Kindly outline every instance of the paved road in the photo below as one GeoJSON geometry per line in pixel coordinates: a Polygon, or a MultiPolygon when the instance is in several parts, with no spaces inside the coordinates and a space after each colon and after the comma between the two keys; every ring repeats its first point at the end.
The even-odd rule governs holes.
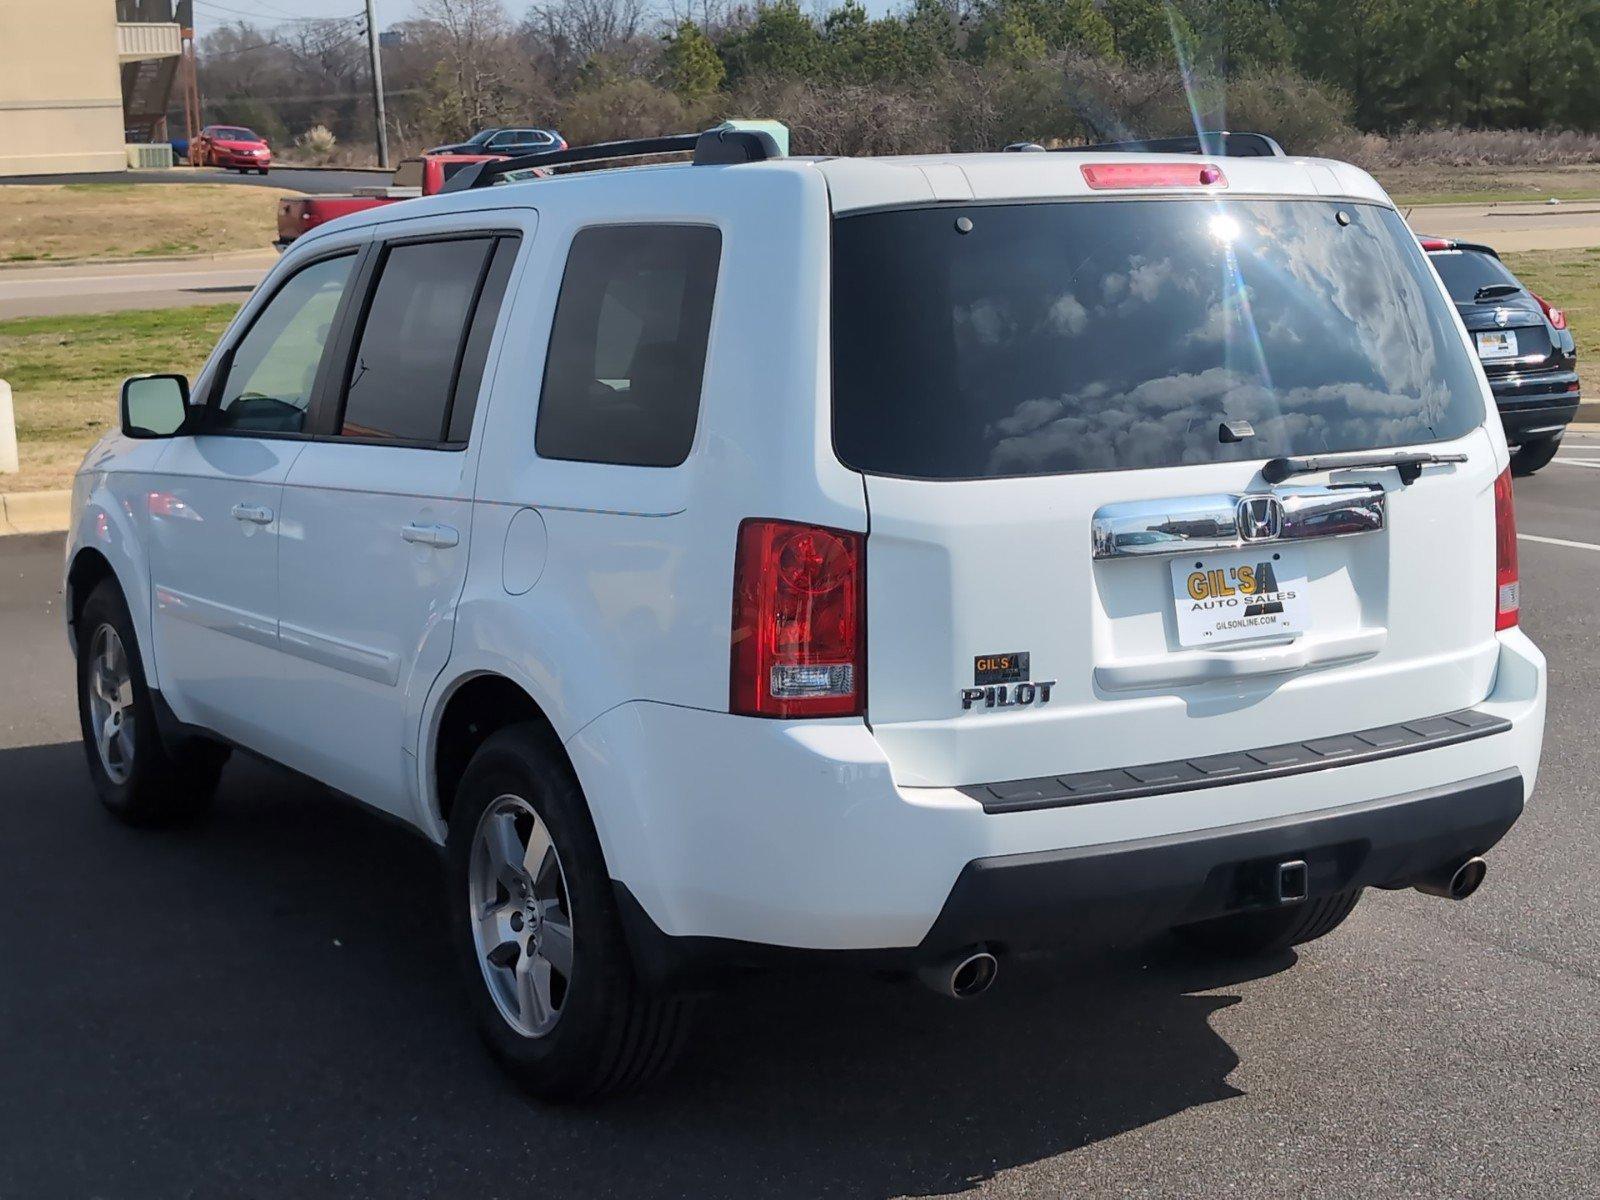
{"type": "Polygon", "coordinates": [[[346,192],[357,186],[370,186],[387,178],[390,173],[372,169],[333,170],[274,167],[266,177],[215,168],[197,168],[179,167],[167,171],[151,170],[62,175],[56,174],[0,177],[0,186],[84,183],[155,183],[160,184],[215,183],[274,187],[309,193],[331,193],[346,192]]]}
{"type": "MultiPolygon", "coordinates": [[[[1409,893],[1371,893],[1345,928],[1304,952],[1248,970],[1204,964],[1161,939],[1088,962],[1008,967],[985,1000],[962,1008],[914,990],[870,980],[769,980],[707,1006],[683,1068],[656,1092],[605,1107],[549,1112],[520,1097],[487,1062],[466,1026],[439,915],[435,854],[408,834],[247,759],[229,766],[216,814],[194,830],[151,834],[121,828],[97,809],[84,777],[68,688],[69,663],[54,606],[59,539],[0,540],[0,1043],[0,1197],[331,1196],[923,1197],[971,1191],[986,1196],[1592,1196],[1600,1193],[1600,784],[1600,551],[1523,540],[1524,623],[1551,658],[1551,708],[1541,789],[1524,819],[1494,855],[1486,890],[1459,906],[1409,893]]],[[[1600,543],[1600,467],[1562,464],[1518,485],[1519,520],[1526,534],[1600,543]]],[[[1572,437],[1563,458],[1600,463],[1600,440],[1572,437]]]]}
{"type": "Polygon", "coordinates": [[[200,259],[164,262],[15,267],[0,269],[0,318],[176,307],[227,302],[242,303],[278,257],[276,250],[267,249],[200,259]]]}
{"type": "MultiPolygon", "coordinates": [[[[243,255],[223,256],[217,259],[53,267],[0,267],[0,318],[151,309],[232,301],[241,303],[277,258],[276,251],[266,248],[243,255]]],[[[311,193],[339,193],[387,180],[390,173],[366,170],[335,171],[275,168],[265,177],[209,168],[176,168],[170,171],[142,171],[78,175],[20,176],[0,179],[0,185],[98,182],[171,184],[216,183],[271,186],[311,193]]],[[[271,230],[263,230],[263,242],[270,241],[271,230]]]]}
{"type": "Polygon", "coordinates": [[[1522,203],[1420,206],[1405,210],[1409,224],[1418,234],[1450,237],[1490,244],[1502,253],[1533,250],[1578,248],[1600,246],[1600,202],[1571,201],[1556,205],[1522,203]]]}

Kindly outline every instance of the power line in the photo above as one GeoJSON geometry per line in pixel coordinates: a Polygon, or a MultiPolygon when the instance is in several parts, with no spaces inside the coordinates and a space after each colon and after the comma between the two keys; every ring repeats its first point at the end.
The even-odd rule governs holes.
{"type": "Polygon", "coordinates": [[[206,12],[207,17],[223,14],[256,22],[266,25],[344,23],[362,20],[362,14],[357,13],[334,17],[304,16],[291,15],[281,10],[272,10],[277,14],[274,18],[260,12],[250,12],[216,3],[212,0],[194,0],[195,4],[213,12],[206,12]]]}
{"type": "MultiPolygon", "coordinates": [[[[263,0],[245,0],[256,7],[284,19],[301,19],[298,14],[286,10],[273,3],[268,3],[263,0]]],[[[219,3],[215,0],[194,0],[200,6],[231,12],[237,15],[248,16],[263,15],[232,8],[227,4],[219,3]]]]}

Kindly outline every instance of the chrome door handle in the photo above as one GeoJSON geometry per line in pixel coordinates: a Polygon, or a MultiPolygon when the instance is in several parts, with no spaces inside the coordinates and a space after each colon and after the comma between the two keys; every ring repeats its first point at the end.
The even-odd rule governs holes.
{"type": "Polygon", "coordinates": [[[270,524],[274,518],[273,510],[265,506],[240,503],[232,507],[231,514],[238,521],[261,525],[270,524]]]}
{"type": "Polygon", "coordinates": [[[459,534],[454,528],[444,525],[428,525],[412,523],[402,527],[401,534],[404,540],[411,543],[439,548],[448,548],[456,546],[459,541],[459,534]]]}

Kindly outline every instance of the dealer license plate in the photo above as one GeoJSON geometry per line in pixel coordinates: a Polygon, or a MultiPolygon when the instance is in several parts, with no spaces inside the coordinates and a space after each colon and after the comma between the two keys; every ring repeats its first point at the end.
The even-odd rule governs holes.
{"type": "Polygon", "coordinates": [[[1296,550],[1266,549],[1173,559],[1171,566],[1175,609],[1180,643],[1186,647],[1213,646],[1254,639],[1300,635],[1308,629],[1310,616],[1305,573],[1296,550]]]}

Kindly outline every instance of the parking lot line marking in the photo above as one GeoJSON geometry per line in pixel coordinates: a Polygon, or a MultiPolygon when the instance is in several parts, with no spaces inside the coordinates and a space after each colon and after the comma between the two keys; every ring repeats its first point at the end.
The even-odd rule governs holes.
{"type": "Polygon", "coordinates": [[[1583,549],[1600,552],[1600,544],[1595,544],[1570,540],[1523,533],[1518,533],[1519,540],[1526,540],[1538,543],[1574,548],[1583,549]]]}
{"type": "Polygon", "coordinates": [[[1582,459],[1558,456],[1551,461],[1555,463],[1596,469],[1600,469],[1600,459],[1582,459]]]}

